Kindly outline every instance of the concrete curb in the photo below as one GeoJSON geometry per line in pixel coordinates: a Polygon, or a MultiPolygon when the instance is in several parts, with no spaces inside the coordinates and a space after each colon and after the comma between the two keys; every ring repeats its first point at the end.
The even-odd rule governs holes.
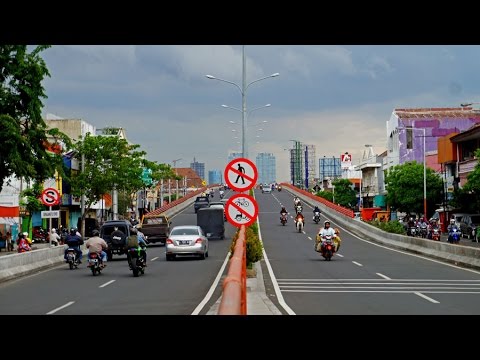
{"type": "Polygon", "coordinates": [[[373,242],[397,249],[422,255],[457,265],[475,269],[480,269],[480,248],[466,246],[434,241],[427,239],[413,237],[385,232],[371,225],[360,220],[355,220],[344,215],[335,213],[329,208],[320,202],[316,202],[300,193],[297,193],[287,187],[284,187],[288,192],[297,196],[304,202],[312,206],[319,205],[323,215],[350,231],[363,237],[373,242]]]}

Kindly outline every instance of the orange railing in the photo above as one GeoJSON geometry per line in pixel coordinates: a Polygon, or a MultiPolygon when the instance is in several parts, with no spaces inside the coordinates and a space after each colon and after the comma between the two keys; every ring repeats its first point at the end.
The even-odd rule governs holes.
{"type": "Polygon", "coordinates": [[[311,199],[322,203],[328,207],[344,215],[349,217],[354,218],[354,211],[351,209],[349,209],[333,203],[321,197],[314,195],[311,193],[307,191],[298,188],[290,184],[286,183],[284,183],[280,184],[284,187],[287,187],[300,193],[311,198],[311,199]]]}
{"type": "Polygon", "coordinates": [[[221,302],[218,311],[218,315],[247,315],[246,292],[246,229],[244,225],[242,225],[239,232],[239,235],[236,241],[233,255],[229,262],[229,267],[227,276],[224,280],[223,285],[223,290],[221,302]]]}

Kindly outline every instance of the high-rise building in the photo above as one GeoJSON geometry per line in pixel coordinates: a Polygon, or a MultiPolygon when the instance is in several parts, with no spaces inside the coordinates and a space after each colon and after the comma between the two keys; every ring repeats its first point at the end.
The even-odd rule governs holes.
{"type": "Polygon", "coordinates": [[[205,163],[200,163],[196,161],[195,156],[193,160],[194,161],[190,164],[190,168],[197,172],[201,179],[205,179],[205,163]]]}
{"type": "Polygon", "coordinates": [[[275,156],[271,153],[259,153],[256,157],[256,165],[258,172],[258,178],[257,183],[266,184],[264,183],[270,184],[276,182],[276,160],[275,156]]]}
{"type": "Polygon", "coordinates": [[[228,158],[228,162],[229,162],[237,158],[242,158],[242,153],[240,152],[231,152],[230,154],[229,152],[228,158]]]}
{"type": "Polygon", "coordinates": [[[217,169],[212,170],[208,171],[208,183],[209,185],[216,184],[222,184],[223,182],[222,175],[222,171],[217,169]]]}
{"type": "Polygon", "coordinates": [[[290,151],[290,159],[291,181],[293,185],[303,188],[310,188],[314,186],[314,182],[316,175],[316,161],[315,146],[311,145],[303,144],[299,141],[294,141],[294,147],[290,151]]]}

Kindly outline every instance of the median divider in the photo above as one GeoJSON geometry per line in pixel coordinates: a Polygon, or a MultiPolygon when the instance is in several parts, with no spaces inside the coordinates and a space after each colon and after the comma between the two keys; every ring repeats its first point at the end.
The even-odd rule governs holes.
{"type": "MultiPolygon", "coordinates": [[[[453,244],[399,234],[385,232],[374,226],[360,220],[352,219],[349,212],[337,210],[328,204],[330,202],[324,199],[296,188],[289,184],[285,184],[284,189],[297,196],[304,202],[312,206],[319,205],[323,215],[332,221],[347,229],[354,234],[367,240],[393,248],[418,254],[468,268],[480,269],[480,248],[453,244]]],[[[349,246],[344,243],[343,246],[349,246]]]]}
{"type": "Polygon", "coordinates": [[[243,224],[240,228],[239,235],[236,241],[233,255],[229,261],[229,266],[227,276],[223,282],[223,289],[222,296],[217,315],[247,315],[246,292],[246,228],[243,224]]]}

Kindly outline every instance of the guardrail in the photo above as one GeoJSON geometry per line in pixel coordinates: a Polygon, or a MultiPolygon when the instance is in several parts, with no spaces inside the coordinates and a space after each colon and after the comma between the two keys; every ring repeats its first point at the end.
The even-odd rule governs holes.
{"type": "Polygon", "coordinates": [[[287,187],[300,193],[301,194],[310,198],[313,200],[320,202],[326,206],[344,215],[349,217],[354,218],[354,211],[350,209],[341,206],[333,203],[321,197],[315,195],[307,191],[298,188],[290,184],[286,183],[281,183],[282,187],[287,187]]]}
{"type": "Polygon", "coordinates": [[[222,298],[219,307],[217,315],[247,315],[246,292],[246,229],[243,224],[240,229],[238,237],[236,241],[233,255],[229,262],[229,267],[227,276],[224,280],[222,298]]]}

